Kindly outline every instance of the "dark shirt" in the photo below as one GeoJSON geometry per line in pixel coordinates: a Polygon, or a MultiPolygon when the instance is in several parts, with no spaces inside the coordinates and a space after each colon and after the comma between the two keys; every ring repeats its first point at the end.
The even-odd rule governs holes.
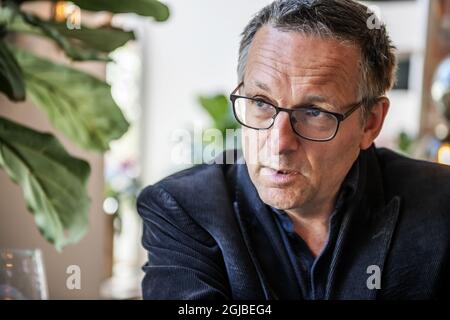
{"type": "Polygon", "coordinates": [[[343,217],[346,213],[346,204],[351,201],[357,190],[357,184],[360,170],[357,159],[349,171],[343,182],[339,191],[334,209],[330,217],[329,224],[329,233],[327,241],[320,254],[315,258],[304,240],[295,232],[292,220],[284,211],[271,207],[272,211],[275,212],[276,222],[281,234],[289,256],[297,277],[304,299],[313,300],[319,300],[324,299],[332,257],[336,246],[336,242],[340,229],[343,217]]]}

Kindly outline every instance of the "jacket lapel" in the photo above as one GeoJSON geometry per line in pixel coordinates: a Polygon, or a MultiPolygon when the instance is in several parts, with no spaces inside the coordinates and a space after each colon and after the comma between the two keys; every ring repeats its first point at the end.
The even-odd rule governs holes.
{"type": "Polygon", "coordinates": [[[266,299],[301,299],[300,288],[277,226],[269,210],[259,197],[257,191],[249,177],[246,165],[243,164],[234,166],[236,183],[234,207],[240,227],[250,255],[257,271],[266,299]],[[280,280],[275,283],[270,281],[274,276],[268,277],[269,272],[277,272],[276,279],[280,280]]]}
{"type": "Polygon", "coordinates": [[[400,197],[394,196],[386,205],[384,197],[382,175],[377,159],[374,146],[361,153],[361,168],[364,173],[360,177],[358,184],[358,196],[348,209],[348,213],[343,221],[336,245],[336,249],[332,260],[326,293],[327,299],[376,299],[379,290],[369,288],[368,283],[369,277],[374,276],[379,272],[381,279],[381,289],[383,289],[382,277],[384,264],[390,247],[391,241],[398,219],[400,204],[400,197]]]}
{"type": "MultiPolygon", "coordinates": [[[[383,268],[398,218],[400,205],[400,198],[396,195],[387,204],[384,197],[382,175],[377,158],[374,145],[367,150],[360,153],[361,174],[358,183],[357,196],[347,208],[340,230],[333,255],[325,295],[325,299],[376,299],[378,290],[368,288],[367,281],[373,273],[368,273],[368,267],[373,266],[379,269],[382,281],[383,268]]],[[[301,290],[293,268],[279,232],[271,213],[259,197],[255,187],[251,181],[245,164],[234,165],[230,173],[235,186],[235,199],[233,205],[240,228],[251,259],[254,265],[266,299],[302,299],[301,290]],[[268,272],[279,272],[280,283],[271,283],[268,272]]],[[[381,290],[383,285],[381,281],[381,290]]]]}

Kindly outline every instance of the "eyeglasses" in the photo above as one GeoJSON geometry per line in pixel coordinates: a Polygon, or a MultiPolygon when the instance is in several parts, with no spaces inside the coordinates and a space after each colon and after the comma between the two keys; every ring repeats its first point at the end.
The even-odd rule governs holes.
{"type": "Polygon", "coordinates": [[[289,109],[277,107],[261,98],[251,98],[235,94],[243,84],[242,81],[235,90],[231,93],[230,98],[233,106],[233,110],[236,120],[242,125],[246,127],[258,130],[268,129],[272,127],[278,114],[283,111],[289,113],[290,122],[294,132],[301,137],[308,140],[320,142],[330,141],[335,137],[338,131],[340,123],[350,116],[356,110],[362,105],[362,100],[356,103],[347,106],[342,109],[350,109],[342,114],[329,111],[315,105],[305,106],[293,109],[289,109]]]}

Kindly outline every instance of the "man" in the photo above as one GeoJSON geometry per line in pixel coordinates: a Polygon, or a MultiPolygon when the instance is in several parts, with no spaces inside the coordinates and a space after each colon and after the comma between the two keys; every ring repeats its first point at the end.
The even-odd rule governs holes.
{"type": "Polygon", "coordinates": [[[148,262],[143,268],[146,274],[142,284],[144,298],[159,299],[431,299],[447,296],[450,289],[450,172],[448,167],[407,158],[389,150],[376,148],[373,143],[380,131],[389,107],[389,100],[384,94],[393,86],[396,63],[394,49],[383,25],[378,28],[367,28],[367,22],[371,15],[365,6],[350,0],[287,0],[274,2],[261,10],[245,28],[240,48],[238,72],[239,84],[230,97],[236,119],[242,124],[244,164],[205,164],[177,173],[144,190],[138,198],[138,210],[144,221],[143,245],[148,251],[148,262]]]}

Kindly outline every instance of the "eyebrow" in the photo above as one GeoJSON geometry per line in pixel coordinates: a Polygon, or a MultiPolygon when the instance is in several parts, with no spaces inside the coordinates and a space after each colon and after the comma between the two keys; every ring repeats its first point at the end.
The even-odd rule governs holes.
{"type": "Polygon", "coordinates": [[[312,94],[314,95],[309,95],[305,97],[305,99],[302,103],[291,106],[292,109],[295,109],[307,106],[311,104],[317,103],[320,102],[328,104],[326,108],[318,107],[324,110],[334,112],[338,112],[340,111],[337,106],[331,102],[325,97],[320,95],[312,94]]]}
{"type": "MultiPolygon", "coordinates": [[[[292,108],[298,108],[303,107],[306,105],[319,102],[327,102],[334,109],[337,107],[331,102],[330,103],[328,98],[324,96],[316,94],[306,95],[304,102],[300,103],[302,104],[297,104],[291,107],[292,108]]],[[[268,93],[271,93],[271,90],[269,86],[264,83],[257,80],[252,81],[252,82],[255,86],[268,93]]],[[[332,111],[336,111],[338,110],[329,110],[332,111]]]]}
{"type": "Polygon", "coordinates": [[[271,93],[270,87],[265,84],[257,80],[253,82],[255,83],[254,84],[259,88],[266,92],[271,93]]]}
{"type": "Polygon", "coordinates": [[[305,97],[305,101],[304,103],[320,102],[328,102],[329,99],[324,96],[315,94],[311,94],[313,95],[308,95],[305,97]]]}

